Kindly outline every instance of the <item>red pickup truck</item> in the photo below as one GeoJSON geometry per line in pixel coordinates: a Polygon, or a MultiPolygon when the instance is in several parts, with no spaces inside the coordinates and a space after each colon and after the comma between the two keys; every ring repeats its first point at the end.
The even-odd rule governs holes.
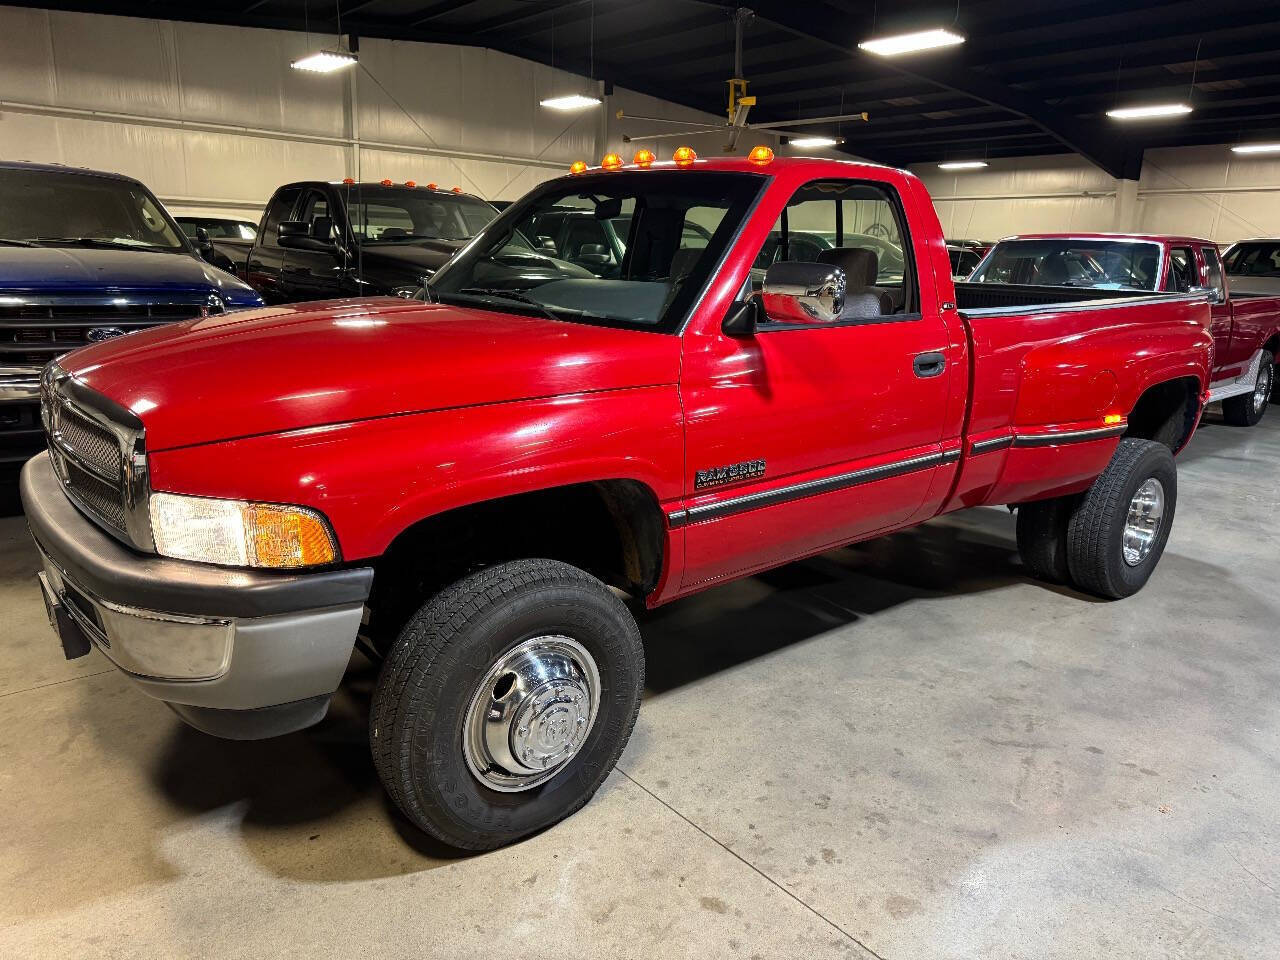
{"type": "Polygon", "coordinates": [[[142,332],[64,356],[42,379],[49,450],[26,465],[20,491],[43,562],[42,591],[67,657],[96,646],[138,685],[196,727],[225,737],[266,737],[312,725],[324,715],[356,645],[383,661],[369,723],[373,758],[390,795],[419,827],[458,848],[492,848],[545,827],[584,805],[614,765],[635,722],[645,675],[641,638],[624,598],[652,607],[735,578],[974,505],[1019,505],[1018,542],[1029,571],[1109,599],[1133,594],[1151,576],[1169,535],[1178,494],[1174,457],[1195,430],[1208,390],[1213,342],[1205,297],[1145,293],[1099,302],[1039,305],[953,282],[942,231],[924,186],[904,171],[851,162],[761,157],[594,169],[548,182],[512,206],[431,279],[422,300],[364,299],[258,309],[142,332]],[[531,258],[530,223],[568,205],[623,229],[621,260],[599,275],[556,268],[539,248],[531,258]],[[789,231],[835,237],[813,263],[789,259],[789,231]],[[898,245],[903,255],[885,270],[863,235],[898,245]],[[771,261],[758,284],[752,270],[767,242],[771,261]]]}
{"type": "Polygon", "coordinates": [[[1280,355],[1280,295],[1262,288],[1247,290],[1242,277],[1229,281],[1234,246],[1222,258],[1212,241],[1185,236],[1097,234],[1026,234],[999,241],[970,276],[971,282],[1049,285],[1122,297],[1135,290],[1202,293],[1212,303],[1212,331],[1215,342],[1215,358],[1209,402],[1222,401],[1224,420],[1237,426],[1252,426],[1260,420],[1276,390],[1276,360],[1280,355]]]}

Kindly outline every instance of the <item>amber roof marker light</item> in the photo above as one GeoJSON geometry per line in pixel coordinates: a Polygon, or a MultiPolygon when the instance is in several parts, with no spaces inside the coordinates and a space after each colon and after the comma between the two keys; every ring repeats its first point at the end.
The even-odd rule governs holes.
{"type": "Polygon", "coordinates": [[[766,145],[756,145],[750,152],[748,158],[752,164],[762,166],[771,163],[775,158],[774,151],[766,145]]]}
{"type": "Polygon", "coordinates": [[[655,162],[656,157],[653,151],[642,148],[636,152],[633,158],[633,164],[642,168],[647,168],[655,162]]]}
{"type": "Polygon", "coordinates": [[[621,156],[613,152],[609,152],[602,157],[601,165],[604,170],[619,170],[623,166],[623,162],[621,156]]]}
{"type": "Polygon", "coordinates": [[[697,154],[690,146],[680,146],[673,152],[673,160],[676,165],[682,167],[686,167],[692,165],[697,159],[697,154]]]}
{"type": "Polygon", "coordinates": [[[579,175],[584,173],[587,171],[588,167],[585,161],[579,160],[572,163],[569,169],[570,175],[579,175]]]}

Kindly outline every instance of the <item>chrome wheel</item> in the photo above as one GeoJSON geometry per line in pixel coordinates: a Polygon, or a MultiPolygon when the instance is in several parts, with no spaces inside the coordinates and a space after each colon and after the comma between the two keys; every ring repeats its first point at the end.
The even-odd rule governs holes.
{"type": "Polygon", "coordinates": [[[1165,504],[1165,494],[1163,484],[1153,476],[1141,484],[1131,500],[1128,510],[1122,537],[1122,550],[1125,563],[1131,566],[1137,566],[1147,558],[1160,531],[1165,504]]]}
{"type": "Polygon", "coordinates": [[[594,723],[600,698],[600,677],[594,658],[579,642],[564,636],[545,636],[527,640],[506,652],[490,667],[474,692],[464,718],[462,734],[464,753],[470,771],[485,787],[502,792],[516,792],[529,789],[554,777],[581,748],[594,723]]]}
{"type": "Polygon", "coordinates": [[[1269,400],[1274,372],[1272,364],[1264,364],[1260,370],[1253,395],[1253,406],[1255,413],[1262,411],[1269,400]]]}

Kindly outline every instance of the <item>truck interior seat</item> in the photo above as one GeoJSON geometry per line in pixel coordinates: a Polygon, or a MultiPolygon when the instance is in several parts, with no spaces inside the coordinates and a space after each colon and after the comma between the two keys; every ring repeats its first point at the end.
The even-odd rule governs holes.
{"type": "Polygon", "coordinates": [[[892,314],[896,311],[892,295],[887,289],[876,286],[878,275],[878,257],[875,251],[861,247],[841,247],[821,251],[818,255],[818,262],[840,266],[846,274],[846,299],[842,318],[857,319],[892,314]]]}

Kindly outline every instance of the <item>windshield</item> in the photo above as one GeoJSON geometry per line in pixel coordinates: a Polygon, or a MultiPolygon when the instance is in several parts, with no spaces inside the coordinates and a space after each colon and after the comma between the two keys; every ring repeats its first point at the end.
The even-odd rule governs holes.
{"type": "Polygon", "coordinates": [[[423,239],[460,241],[470,239],[497,215],[497,211],[482,200],[469,196],[420,188],[400,187],[372,187],[360,185],[351,187],[348,197],[349,220],[358,242],[371,245],[400,243],[423,239]]]}
{"type": "Polygon", "coordinates": [[[978,282],[1118,289],[1155,290],[1159,277],[1160,249],[1158,244],[1142,241],[1071,239],[1025,239],[999,242],[969,278],[970,282],[978,282]]]}
{"type": "Polygon", "coordinates": [[[1280,241],[1254,241],[1237,243],[1223,256],[1223,263],[1228,274],[1240,276],[1280,277],[1280,241]]]}
{"type": "Polygon", "coordinates": [[[490,306],[570,320],[669,331],[677,329],[744,219],[764,180],[757,174],[704,171],[634,171],[557,180],[516,203],[432,278],[428,295],[442,302],[490,306]]]}
{"type": "Polygon", "coordinates": [[[45,246],[64,245],[96,245],[180,252],[188,252],[181,233],[154,197],[138,183],[97,176],[47,171],[0,169],[0,238],[45,246]]]}

